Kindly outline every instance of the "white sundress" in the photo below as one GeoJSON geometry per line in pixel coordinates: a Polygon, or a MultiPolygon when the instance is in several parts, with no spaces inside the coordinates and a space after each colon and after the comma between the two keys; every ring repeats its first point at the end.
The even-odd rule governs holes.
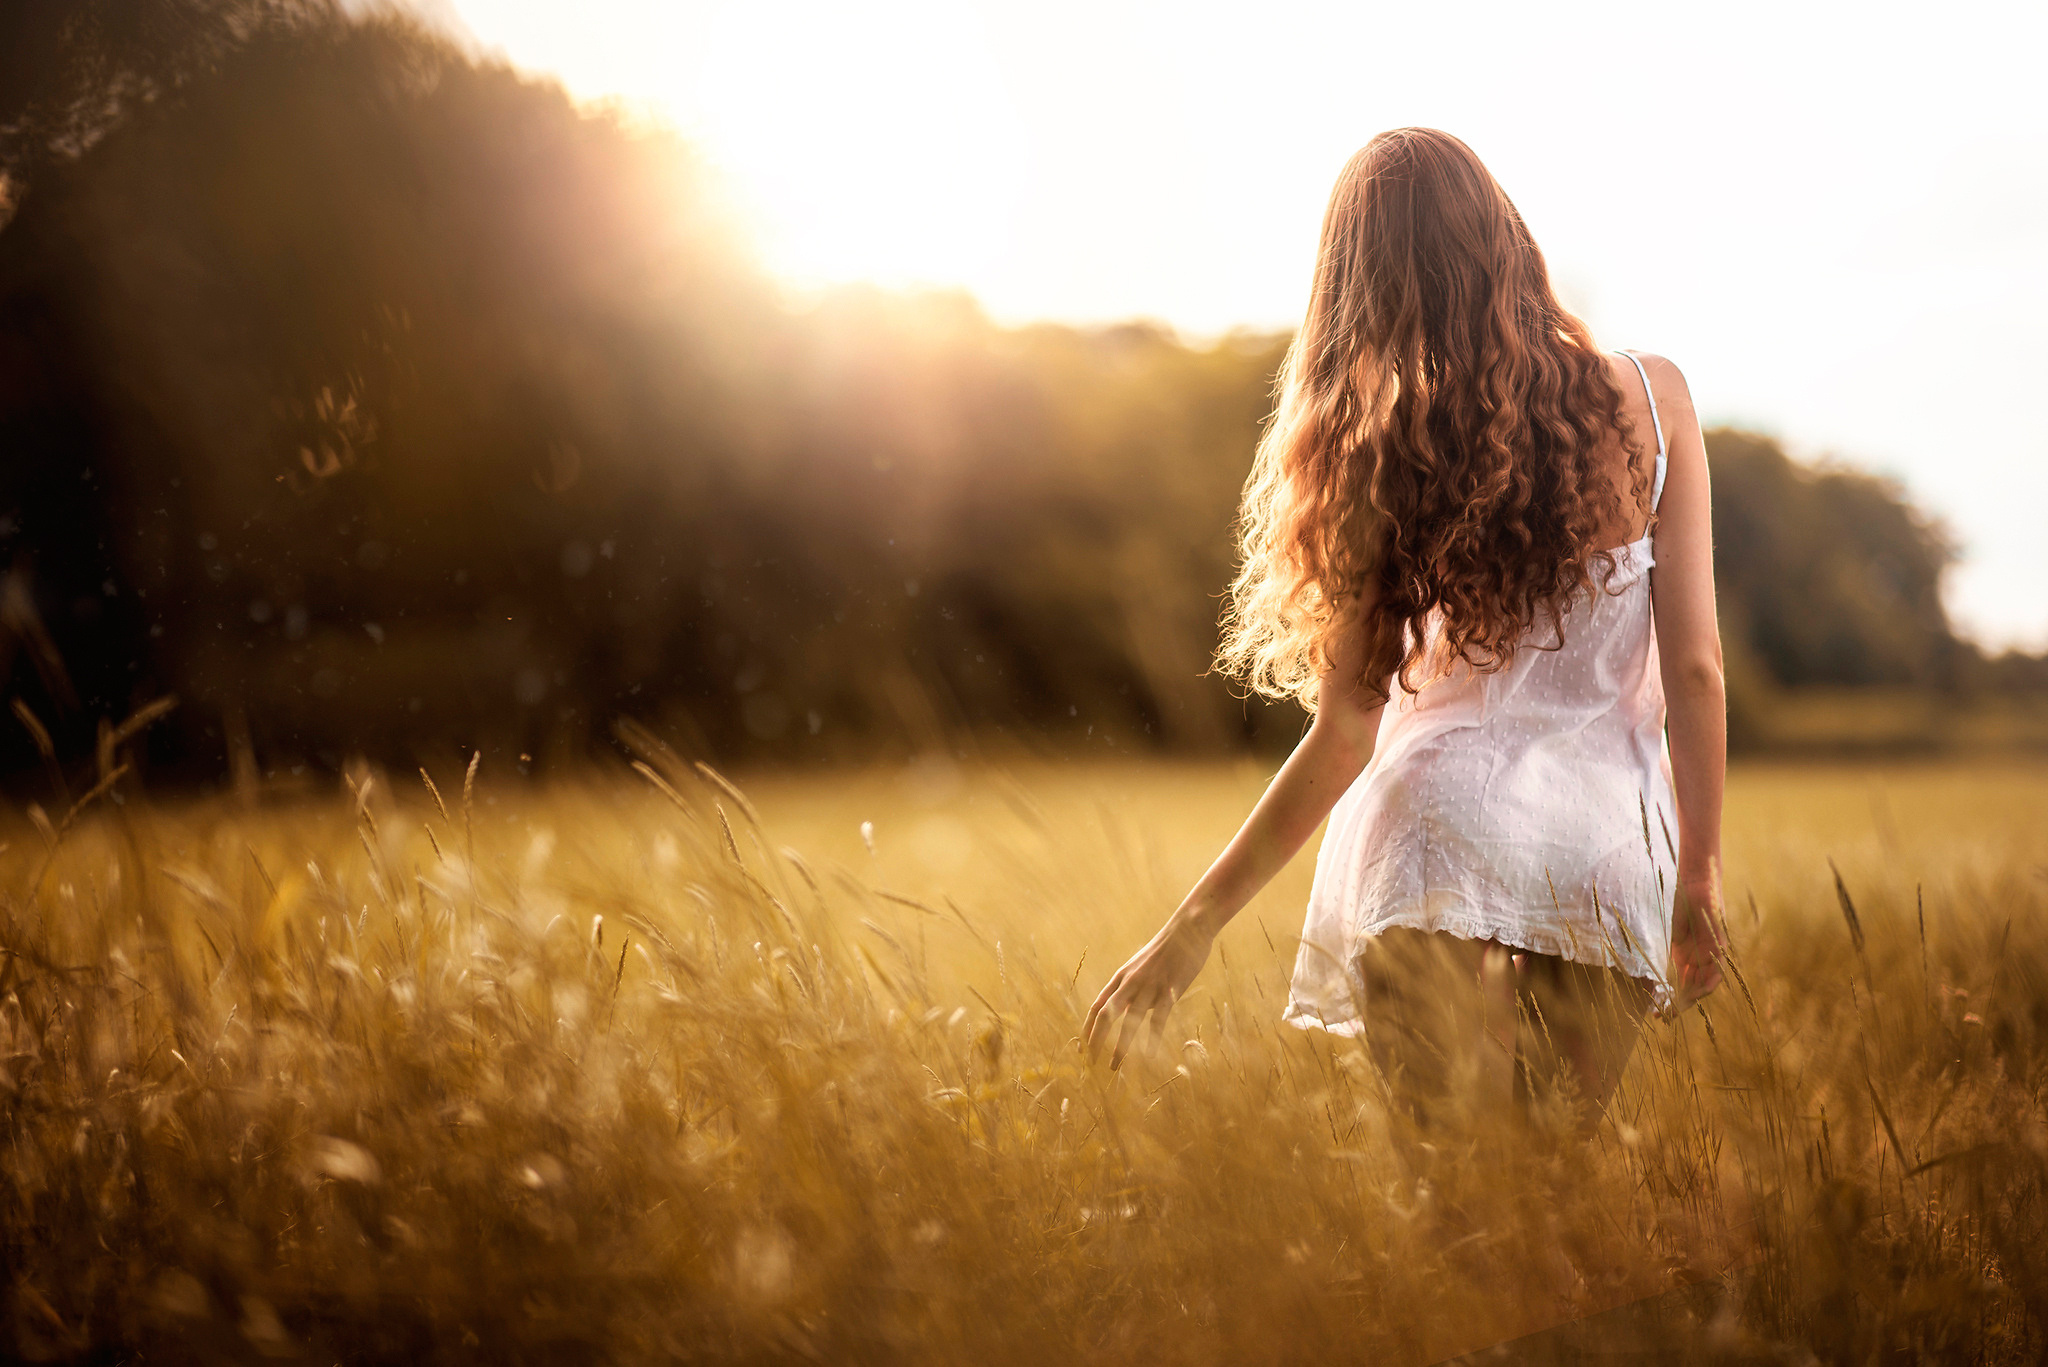
{"type": "MultiPolygon", "coordinates": [[[[1530,638],[1501,672],[1483,673],[1461,663],[1411,693],[1396,684],[1382,716],[1372,760],[1332,809],[1319,855],[1284,1019],[1349,1035],[1360,1034],[1364,987],[1355,963],[1371,937],[1393,926],[1443,932],[1619,970],[1648,984],[1659,1009],[1672,997],[1666,973],[1675,867],[1675,804],[1664,732],[1666,711],[1651,609],[1652,534],[1613,551],[1614,572],[1571,605],[1562,622],[1562,641],[1530,638]]],[[[1651,509],[1660,501],[1668,462],[1664,433],[1650,392],[1657,447],[1651,509]]],[[[1634,364],[1648,393],[1650,380],[1636,356],[1621,352],[1634,364]]]]}

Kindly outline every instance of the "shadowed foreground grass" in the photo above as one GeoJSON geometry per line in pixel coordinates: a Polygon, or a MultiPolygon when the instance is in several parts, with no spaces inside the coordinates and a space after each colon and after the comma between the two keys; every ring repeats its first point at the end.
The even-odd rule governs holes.
{"type": "Polygon", "coordinates": [[[359,776],[356,797],[274,805],[95,803],[65,829],[21,825],[0,855],[0,1216],[7,1353],[49,1360],[608,1361],[740,1359],[1172,1362],[1433,1361],[1652,1295],[1615,1343],[1673,1361],[2039,1361],[2048,1342],[2048,845],[2044,770],[1754,770],[1736,776],[1730,815],[1730,920],[1741,977],[1700,1010],[1649,1030],[1611,1119],[1585,1144],[1534,1127],[1441,1137],[1418,1171],[1397,1161],[1378,1079],[1357,1046],[1277,1026],[1307,860],[1234,926],[1160,1046],[1115,1075],[1084,1065],[1072,1041],[1086,1001],[1238,819],[1263,776],[1245,768],[1132,764],[969,772],[936,760],[901,773],[752,780],[748,797],[656,754],[655,776],[541,789],[359,776]]]}

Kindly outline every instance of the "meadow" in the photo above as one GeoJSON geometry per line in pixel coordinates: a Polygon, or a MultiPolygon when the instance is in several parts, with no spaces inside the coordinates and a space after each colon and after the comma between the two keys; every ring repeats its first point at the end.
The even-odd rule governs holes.
{"type": "Polygon", "coordinates": [[[0,1218],[7,1355],[51,1361],[869,1361],[1078,1362],[1575,1361],[1606,1352],[1665,1362],[2041,1362],[2048,1334],[2048,765],[2015,760],[1737,767],[1726,839],[1733,980],[1701,1008],[1648,1029],[1610,1116],[1584,1141],[1553,1113],[1409,1142],[1359,1046],[1277,1023],[1312,861],[1306,853],[1230,930],[1161,1041],[1112,1074],[1075,1047],[1085,1004],[1223,842],[1267,777],[1253,762],[928,760],[880,769],[716,775],[637,737],[642,767],[541,784],[452,762],[429,776],[357,766],[346,790],[156,801],[121,775],[110,736],[105,791],[35,809],[0,833],[0,1218]]]}

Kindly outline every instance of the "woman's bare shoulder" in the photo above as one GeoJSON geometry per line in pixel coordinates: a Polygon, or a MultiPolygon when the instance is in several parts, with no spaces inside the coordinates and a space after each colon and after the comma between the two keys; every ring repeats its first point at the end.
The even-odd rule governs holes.
{"type": "MultiPolygon", "coordinates": [[[[1642,365],[1648,376],[1660,410],[1668,406],[1691,410],[1692,400],[1686,378],[1676,363],[1661,354],[1637,350],[1630,352],[1642,365]]],[[[1639,388],[1640,380],[1634,373],[1634,368],[1625,357],[1617,356],[1613,360],[1639,388]]]]}

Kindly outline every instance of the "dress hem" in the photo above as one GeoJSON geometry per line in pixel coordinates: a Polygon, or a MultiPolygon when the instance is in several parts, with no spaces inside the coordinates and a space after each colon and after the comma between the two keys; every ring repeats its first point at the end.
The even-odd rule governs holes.
{"type": "MultiPolygon", "coordinates": [[[[1575,938],[1528,926],[1526,922],[1502,923],[1474,917],[1397,913],[1380,920],[1360,938],[1369,940],[1388,929],[1408,929],[1447,934],[1466,940],[1489,940],[1515,950],[1543,954],[1592,967],[1613,969],[1650,988],[1652,1012],[1661,1014],[1675,997],[1675,990],[1663,974],[1648,969],[1647,961],[1636,955],[1615,954],[1596,961],[1573,951],[1579,947],[1575,938]]],[[[1282,1022],[1304,1029],[1316,1029],[1353,1038],[1363,1034],[1364,1020],[1354,1006],[1334,1018],[1301,1001],[1291,990],[1282,1022]]],[[[1364,995],[1359,990],[1353,1001],[1364,995]]]]}

